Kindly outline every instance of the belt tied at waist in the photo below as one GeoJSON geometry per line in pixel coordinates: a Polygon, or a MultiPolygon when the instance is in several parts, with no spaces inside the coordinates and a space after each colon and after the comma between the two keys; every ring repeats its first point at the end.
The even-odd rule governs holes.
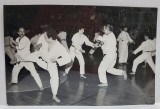
{"type": "Polygon", "coordinates": [[[156,50],[152,51],[143,51],[146,52],[155,52],[156,50]]]}
{"type": "Polygon", "coordinates": [[[108,54],[103,54],[103,57],[107,55],[108,54]]]}
{"type": "Polygon", "coordinates": [[[71,45],[71,46],[75,48],[75,46],[71,45]]]}

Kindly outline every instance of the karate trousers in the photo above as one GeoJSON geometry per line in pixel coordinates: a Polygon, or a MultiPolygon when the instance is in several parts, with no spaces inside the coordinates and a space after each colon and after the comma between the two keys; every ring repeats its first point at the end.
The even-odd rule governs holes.
{"type": "MultiPolygon", "coordinates": [[[[71,46],[70,48],[70,52],[69,53],[71,57],[73,63],[76,56],[76,59],[77,57],[80,67],[80,74],[85,74],[85,64],[84,59],[82,53],[75,48],[76,47],[71,46]]],[[[71,69],[73,64],[72,65],[66,68],[65,71],[67,74],[69,73],[70,69],[71,69]]]]}
{"type": "Polygon", "coordinates": [[[135,73],[138,65],[143,62],[146,61],[149,65],[155,74],[155,65],[152,58],[152,53],[150,52],[144,52],[134,60],[133,64],[132,71],[135,73]]]}
{"type": "Polygon", "coordinates": [[[98,73],[99,79],[101,83],[108,83],[107,80],[106,72],[107,72],[114,75],[123,75],[123,72],[125,71],[118,69],[114,68],[114,67],[116,63],[117,55],[117,53],[112,53],[104,55],[103,59],[100,64],[98,69],[98,73]]]}
{"type": "Polygon", "coordinates": [[[39,87],[41,88],[42,87],[42,83],[40,77],[35,68],[34,64],[31,62],[19,62],[21,63],[16,63],[18,64],[14,65],[12,72],[12,77],[11,82],[14,83],[18,83],[18,76],[20,72],[20,70],[24,67],[29,71],[30,71],[31,74],[34,79],[39,87]]]}
{"type": "Polygon", "coordinates": [[[52,93],[53,95],[57,95],[59,84],[59,78],[57,64],[56,63],[48,62],[48,63],[43,60],[44,59],[39,59],[39,57],[38,59],[39,55],[38,51],[32,53],[23,59],[27,60],[25,61],[29,60],[27,61],[32,61],[37,63],[40,67],[46,70],[47,70],[50,75],[50,82],[52,93]]]}
{"type": "Polygon", "coordinates": [[[122,41],[119,45],[119,63],[127,63],[128,57],[128,44],[124,41],[122,41]],[[120,46],[120,44],[121,44],[121,45],[120,46]]]}

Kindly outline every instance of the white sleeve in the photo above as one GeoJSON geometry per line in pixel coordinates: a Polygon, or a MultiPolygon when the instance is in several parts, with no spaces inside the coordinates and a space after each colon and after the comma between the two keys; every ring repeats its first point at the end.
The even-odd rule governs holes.
{"type": "Polygon", "coordinates": [[[141,51],[142,51],[144,46],[144,42],[132,53],[136,54],[141,51]]]}
{"type": "Polygon", "coordinates": [[[82,49],[78,42],[76,38],[77,36],[76,35],[78,34],[74,34],[72,38],[72,45],[78,50],[82,49]]]}

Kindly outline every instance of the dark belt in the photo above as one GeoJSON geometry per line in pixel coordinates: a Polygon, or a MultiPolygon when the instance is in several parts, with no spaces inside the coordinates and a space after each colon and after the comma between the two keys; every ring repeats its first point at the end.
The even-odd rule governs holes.
{"type": "Polygon", "coordinates": [[[75,46],[71,45],[71,46],[75,48],[75,46]]]}
{"type": "Polygon", "coordinates": [[[105,55],[107,54],[103,54],[103,58],[105,55]]]}
{"type": "Polygon", "coordinates": [[[143,51],[146,52],[155,52],[156,50],[152,51],[143,51]]]}
{"type": "Polygon", "coordinates": [[[74,47],[74,52],[79,55],[76,51],[76,47],[73,45],[70,46],[74,47]]]}
{"type": "Polygon", "coordinates": [[[42,57],[38,57],[40,60],[41,58],[43,62],[44,61],[47,65],[46,69],[48,69],[48,62],[43,59],[42,57]]]}

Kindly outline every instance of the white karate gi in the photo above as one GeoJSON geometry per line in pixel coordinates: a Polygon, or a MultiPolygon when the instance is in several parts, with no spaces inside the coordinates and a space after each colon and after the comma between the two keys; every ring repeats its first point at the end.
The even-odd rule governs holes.
{"type": "Polygon", "coordinates": [[[129,42],[133,42],[133,41],[130,37],[128,33],[124,31],[122,31],[118,37],[117,41],[119,42],[119,51],[118,49],[119,53],[119,63],[127,63],[128,57],[128,44],[129,42]]]}
{"type": "Polygon", "coordinates": [[[152,57],[152,51],[155,51],[154,42],[151,40],[147,40],[143,42],[142,43],[133,53],[136,54],[141,51],[142,51],[142,54],[135,59],[133,63],[132,71],[135,73],[138,65],[143,62],[145,61],[148,62],[149,65],[153,71],[154,73],[155,71],[155,67],[152,57]]]}
{"type": "Polygon", "coordinates": [[[119,69],[115,69],[114,67],[116,62],[117,56],[117,52],[116,54],[117,50],[116,45],[117,44],[115,36],[113,32],[108,35],[105,35],[104,33],[103,38],[103,40],[102,40],[104,43],[101,48],[103,52],[104,56],[103,59],[100,64],[98,70],[98,74],[100,82],[105,84],[107,83],[106,70],[109,74],[110,73],[114,75],[123,75],[123,73],[124,71],[119,69]]]}
{"type": "MultiPolygon", "coordinates": [[[[74,62],[75,56],[78,60],[80,65],[80,72],[81,76],[83,74],[85,74],[85,64],[83,56],[83,54],[78,50],[82,49],[82,45],[85,43],[87,45],[92,47],[93,48],[94,47],[92,42],[90,42],[88,38],[83,34],[81,35],[78,33],[77,33],[73,35],[72,40],[72,46],[70,48],[70,53],[69,53],[73,62],[74,62]]],[[[68,75],[70,69],[71,69],[72,66],[71,66],[67,68],[66,67],[65,71],[68,75]]]]}
{"type": "Polygon", "coordinates": [[[47,55],[41,58],[44,58],[45,62],[46,60],[48,64],[48,68],[47,69],[49,73],[51,78],[50,81],[52,92],[55,95],[57,95],[57,93],[59,85],[59,80],[58,71],[56,63],[51,62],[51,58],[55,58],[57,63],[58,63],[59,66],[62,66],[67,64],[72,61],[71,60],[70,56],[67,51],[64,47],[60,42],[56,41],[54,45],[52,47],[46,54],[47,55]]]}
{"type": "Polygon", "coordinates": [[[38,51],[32,53],[28,56],[24,58],[27,61],[31,61],[35,62],[42,68],[48,71],[50,75],[50,80],[51,88],[53,95],[57,95],[57,93],[59,85],[59,78],[57,64],[55,63],[57,62],[59,66],[62,66],[68,64],[70,61],[71,63],[71,58],[69,54],[62,44],[58,41],[56,40],[55,44],[51,47],[49,49],[49,44],[45,41],[44,36],[47,34],[42,34],[42,35],[39,40],[38,43],[42,43],[42,48],[38,51]],[[51,63],[51,59],[54,58],[56,59],[56,62],[53,63],[52,61],[51,63]],[[39,57],[42,57],[42,59],[37,58],[39,57]]]}
{"type": "MultiPolygon", "coordinates": [[[[42,83],[40,78],[37,72],[33,63],[31,62],[19,62],[21,63],[16,63],[18,64],[14,65],[12,72],[12,77],[11,82],[13,83],[17,83],[18,81],[18,75],[21,69],[24,67],[29,71],[30,71],[31,74],[40,88],[42,87],[42,83]]],[[[21,41],[19,36],[16,40],[16,43],[17,41],[19,45],[17,47],[16,45],[17,53],[17,54],[23,58],[29,55],[30,53],[30,44],[31,44],[29,39],[25,36],[21,39],[21,41]]]]}
{"type": "Polygon", "coordinates": [[[48,68],[47,69],[50,75],[50,82],[53,95],[57,95],[57,93],[59,85],[59,79],[57,65],[56,63],[51,62],[51,58],[55,58],[57,63],[58,63],[59,66],[62,66],[67,64],[72,61],[71,60],[71,59],[69,54],[65,48],[64,47],[60,42],[56,41],[55,43],[45,55],[44,54],[42,58],[47,62],[48,66],[48,68]]]}

